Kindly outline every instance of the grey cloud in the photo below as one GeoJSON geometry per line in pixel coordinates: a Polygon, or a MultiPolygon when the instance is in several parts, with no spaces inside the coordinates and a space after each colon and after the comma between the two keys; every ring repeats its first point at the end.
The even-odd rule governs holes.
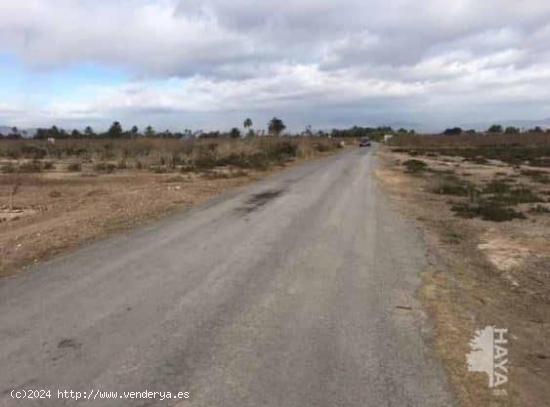
{"type": "Polygon", "coordinates": [[[429,0],[421,2],[410,0],[301,0],[292,2],[240,0],[122,0],[115,2],[100,2],[89,0],[31,0],[27,2],[9,2],[0,12],[0,51],[17,55],[29,69],[55,70],[67,66],[89,62],[121,69],[133,75],[133,85],[114,89],[108,94],[98,94],[73,106],[53,100],[49,109],[50,115],[71,115],[80,110],[90,112],[90,117],[124,114],[178,115],[182,112],[199,112],[206,117],[208,112],[229,116],[235,109],[297,111],[313,117],[312,106],[326,113],[335,108],[340,113],[331,115],[337,122],[348,113],[350,121],[360,116],[359,112],[376,113],[379,119],[394,114],[410,122],[412,114],[434,121],[438,110],[443,118],[449,115],[447,107],[451,106],[456,116],[471,114],[471,106],[494,113],[496,108],[524,113],[517,104],[535,98],[543,108],[550,100],[547,84],[550,77],[550,2],[541,0],[519,2],[514,0],[429,0]],[[158,87],[154,82],[181,78],[175,88],[158,87]]]}
{"type": "MultiPolygon", "coordinates": [[[[260,2],[249,0],[200,0],[146,2],[125,0],[114,3],[99,3],[88,0],[76,2],[65,0],[35,0],[30,7],[13,6],[0,14],[0,45],[20,54],[31,66],[54,67],[70,62],[88,61],[112,64],[143,74],[188,76],[197,73],[222,76],[226,73],[245,72],[255,63],[273,63],[284,60],[294,63],[323,63],[322,58],[329,52],[326,69],[361,64],[401,66],[414,65],[428,55],[454,48],[467,49],[477,52],[492,51],[522,44],[522,34],[528,37],[539,28],[539,36],[547,37],[542,26],[549,21],[550,3],[539,1],[522,2],[489,0],[484,2],[461,0],[452,3],[432,0],[420,3],[411,0],[387,1],[341,0],[304,0],[287,3],[270,1],[260,2]],[[366,32],[369,40],[372,36],[377,41],[365,41],[366,32]]],[[[541,44],[531,40],[530,45],[535,49],[541,44]]]]}

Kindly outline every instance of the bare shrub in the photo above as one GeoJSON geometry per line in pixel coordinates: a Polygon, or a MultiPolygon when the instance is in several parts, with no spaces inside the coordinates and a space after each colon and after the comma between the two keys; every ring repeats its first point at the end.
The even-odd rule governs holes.
{"type": "Polygon", "coordinates": [[[424,171],[428,168],[428,165],[423,161],[415,159],[411,159],[404,162],[403,163],[407,170],[407,172],[412,173],[420,173],[424,171]]]}
{"type": "Polygon", "coordinates": [[[17,171],[23,173],[34,173],[41,172],[42,170],[42,166],[40,162],[36,160],[32,160],[34,161],[29,161],[19,164],[17,171]]]}
{"type": "Polygon", "coordinates": [[[44,161],[42,165],[44,170],[51,170],[55,169],[55,166],[53,162],[51,161],[44,161]]]}
{"type": "Polygon", "coordinates": [[[516,219],[525,219],[525,215],[512,208],[496,204],[483,200],[476,203],[461,203],[453,206],[452,211],[458,216],[465,218],[474,218],[478,217],[484,220],[497,222],[501,222],[516,219]]]}
{"type": "Polygon", "coordinates": [[[74,163],[70,163],[67,167],[67,171],[72,172],[80,172],[82,169],[81,163],[79,162],[72,162],[74,163]]]}
{"type": "Polygon", "coordinates": [[[94,170],[98,172],[102,172],[111,173],[115,170],[116,166],[115,165],[111,163],[99,162],[94,165],[94,170]]]}
{"type": "Polygon", "coordinates": [[[472,183],[462,180],[456,176],[452,175],[446,175],[444,176],[439,176],[430,182],[429,190],[434,193],[445,195],[464,196],[468,196],[472,193],[472,189],[476,187],[472,183]]]}

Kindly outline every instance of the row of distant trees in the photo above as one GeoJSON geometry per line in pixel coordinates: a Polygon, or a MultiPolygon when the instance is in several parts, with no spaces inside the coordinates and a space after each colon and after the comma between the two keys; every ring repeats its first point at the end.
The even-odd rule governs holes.
{"type": "MultiPolygon", "coordinates": [[[[226,132],[215,131],[205,132],[194,132],[188,129],[181,131],[172,132],[168,130],[157,132],[152,126],[148,126],[141,130],[136,126],[124,130],[121,123],[116,120],[105,132],[95,132],[93,128],[88,125],[83,131],[75,129],[70,131],[54,126],[50,128],[39,128],[34,135],[34,139],[49,139],[108,138],[112,139],[123,138],[137,138],[141,137],[152,138],[188,138],[192,137],[211,138],[218,138],[222,137],[239,138],[246,136],[257,136],[266,135],[265,131],[254,131],[252,119],[248,118],[243,121],[244,134],[237,126],[226,132]]],[[[347,129],[334,129],[330,131],[312,131],[311,126],[307,126],[305,130],[299,134],[304,136],[337,137],[349,137],[360,138],[364,137],[379,138],[386,134],[415,134],[415,130],[402,128],[396,130],[389,126],[369,127],[354,126],[347,129]]],[[[543,133],[550,133],[550,129],[545,130],[538,126],[526,130],[511,126],[504,127],[499,124],[493,124],[483,133],[500,134],[543,133]]],[[[282,119],[275,117],[268,122],[267,135],[280,136],[287,128],[282,119]]],[[[442,135],[478,134],[474,129],[464,130],[460,127],[452,127],[444,130],[442,135]]],[[[16,127],[12,127],[7,135],[0,133],[0,138],[15,139],[24,138],[27,134],[16,127]]]]}
{"type": "MultiPolygon", "coordinates": [[[[95,132],[93,128],[89,126],[82,131],[76,129],[71,131],[53,126],[49,128],[39,128],[34,135],[34,139],[50,139],[109,138],[107,139],[138,138],[142,137],[151,138],[188,138],[192,137],[209,138],[219,138],[223,137],[238,138],[245,136],[259,136],[266,135],[278,136],[284,133],[287,127],[281,118],[274,117],[268,122],[267,131],[253,131],[253,121],[247,117],[243,122],[244,133],[237,126],[226,132],[215,131],[207,132],[193,132],[188,129],[181,132],[172,132],[168,130],[157,132],[151,125],[142,130],[135,126],[125,130],[119,121],[115,122],[105,132],[95,132]]],[[[334,129],[330,131],[313,131],[310,125],[299,135],[306,136],[331,137],[350,137],[354,138],[369,137],[375,139],[389,133],[414,134],[414,130],[409,130],[402,128],[395,130],[391,126],[368,127],[353,126],[347,129],[334,129]]],[[[0,138],[23,138],[23,134],[13,127],[11,133],[5,136],[0,134],[0,138]]]]}
{"type": "Polygon", "coordinates": [[[414,130],[409,130],[402,128],[395,130],[390,126],[367,127],[354,126],[348,129],[333,129],[330,134],[333,137],[355,137],[359,138],[366,137],[375,138],[380,137],[386,134],[415,134],[414,130]]]}
{"type": "MultiPolygon", "coordinates": [[[[93,128],[88,126],[82,131],[75,129],[70,131],[54,126],[50,128],[41,128],[37,129],[33,137],[35,139],[47,139],[51,138],[56,139],[101,138],[113,138],[111,139],[144,137],[151,138],[180,138],[193,137],[212,138],[223,137],[240,138],[243,134],[239,128],[235,127],[228,132],[210,131],[212,132],[193,132],[187,129],[182,132],[174,132],[167,130],[158,133],[152,126],[148,126],[142,131],[136,126],[124,130],[120,122],[116,121],[105,132],[95,132],[93,128]]],[[[274,117],[268,123],[268,135],[278,136],[282,134],[287,127],[281,119],[274,117]]],[[[243,121],[246,136],[254,136],[258,134],[265,134],[265,132],[256,133],[253,129],[253,124],[252,119],[248,118],[243,121]]],[[[0,134],[0,138],[5,138],[16,139],[25,137],[25,133],[20,131],[14,126],[7,135],[0,134]]]]}
{"type": "MultiPolygon", "coordinates": [[[[499,124],[494,124],[489,127],[485,133],[498,134],[519,134],[523,132],[528,133],[550,133],[550,129],[546,129],[546,131],[539,126],[530,129],[524,130],[514,126],[510,126],[504,127],[499,124]]],[[[468,130],[464,130],[459,127],[455,127],[451,128],[447,128],[443,133],[445,135],[450,135],[471,134],[477,134],[476,130],[472,129],[468,130]]]]}
{"type": "Polygon", "coordinates": [[[142,132],[136,125],[127,130],[123,129],[122,125],[118,122],[114,122],[106,132],[95,132],[92,127],[88,126],[82,132],[76,129],[68,132],[53,125],[50,129],[38,128],[34,136],[35,139],[44,139],[53,138],[57,139],[76,138],[129,138],[148,137],[179,138],[192,135],[191,130],[185,130],[182,132],[172,132],[167,130],[162,132],[156,132],[152,126],[147,126],[142,132]]]}

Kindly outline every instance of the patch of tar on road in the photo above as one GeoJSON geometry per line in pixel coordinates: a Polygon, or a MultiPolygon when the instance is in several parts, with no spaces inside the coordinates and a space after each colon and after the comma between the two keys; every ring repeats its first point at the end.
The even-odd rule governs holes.
{"type": "Polygon", "coordinates": [[[81,345],[80,343],[74,339],[70,338],[65,338],[58,342],[57,347],[60,349],[68,349],[66,348],[78,349],[82,346],[81,345]]]}
{"type": "Polygon", "coordinates": [[[266,205],[270,201],[275,199],[281,195],[285,191],[282,189],[271,189],[273,190],[268,190],[255,194],[254,194],[247,199],[244,206],[237,208],[237,212],[248,214],[266,205]]]}
{"type": "Polygon", "coordinates": [[[58,342],[55,351],[45,351],[50,355],[53,362],[56,362],[71,353],[72,351],[77,352],[81,349],[82,345],[80,342],[72,338],[63,338],[58,342]]]}

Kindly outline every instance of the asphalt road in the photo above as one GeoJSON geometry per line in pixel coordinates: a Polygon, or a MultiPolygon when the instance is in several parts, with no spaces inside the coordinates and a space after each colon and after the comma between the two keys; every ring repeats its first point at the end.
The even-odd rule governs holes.
{"type": "Polygon", "coordinates": [[[394,212],[378,187],[374,174],[377,159],[367,150],[355,150],[292,168],[248,187],[233,191],[207,204],[128,234],[99,242],[0,282],[0,406],[48,405],[139,406],[151,405],[214,406],[331,406],[454,406],[441,368],[429,347],[430,329],[414,293],[420,283],[418,274],[426,268],[425,249],[413,225],[394,212]],[[190,398],[182,401],[136,400],[111,400],[79,401],[57,398],[57,389],[85,392],[106,391],[152,391],[189,392],[190,398]],[[51,400],[13,400],[11,390],[51,389],[51,400]]]}

